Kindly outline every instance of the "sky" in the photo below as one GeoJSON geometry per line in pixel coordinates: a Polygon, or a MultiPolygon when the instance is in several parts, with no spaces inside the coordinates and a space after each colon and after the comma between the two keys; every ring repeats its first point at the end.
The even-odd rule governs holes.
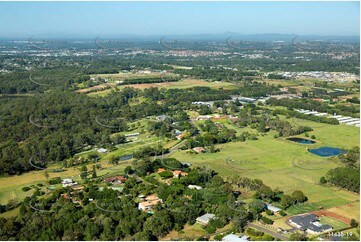
{"type": "Polygon", "coordinates": [[[67,37],[82,37],[107,36],[126,34],[148,35],[201,34],[212,34],[228,32],[234,32],[245,34],[279,33],[284,34],[311,35],[360,35],[360,9],[359,2],[0,2],[0,37],[58,36],[67,37]]]}

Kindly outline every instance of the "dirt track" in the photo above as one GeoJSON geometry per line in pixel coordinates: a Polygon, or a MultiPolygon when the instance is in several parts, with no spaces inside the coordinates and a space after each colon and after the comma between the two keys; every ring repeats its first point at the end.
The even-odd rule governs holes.
{"type": "Polygon", "coordinates": [[[77,90],[74,92],[82,93],[86,93],[99,90],[102,90],[108,87],[115,86],[115,84],[113,83],[104,83],[106,84],[102,84],[87,88],[83,89],[77,90]]]}
{"type": "Polygon", "coordinates": [[[332,212],[325,210],[320,210],[318,211],[314,211],[310,213],[317,215],[318,216],[325,216],[333,218],[348,224],[350,224],[351,219],[342,216],[333,212],[332,212]]]}
{"type": "Polygon", "coordinates": [[[164,82],[162,83],[152,83],[142,84],[138,84],[122,85],[125,87],[132,87],[137,89],[141,89],[154,87],[171,86],[172,86],[172,82],[164,82]]]}

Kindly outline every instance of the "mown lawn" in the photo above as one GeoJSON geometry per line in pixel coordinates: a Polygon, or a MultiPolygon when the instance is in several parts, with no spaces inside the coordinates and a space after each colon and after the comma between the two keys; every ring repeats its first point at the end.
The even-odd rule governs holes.
{"type": "Polygon", "coordinates": [[[340,221],[326,216],[322,216],[321,218],[320,216],[320,223],[323,224],[328,224],[332,226],[334,230],[341,229],[349,227],[349,225],[345,223],[340,221]]]}

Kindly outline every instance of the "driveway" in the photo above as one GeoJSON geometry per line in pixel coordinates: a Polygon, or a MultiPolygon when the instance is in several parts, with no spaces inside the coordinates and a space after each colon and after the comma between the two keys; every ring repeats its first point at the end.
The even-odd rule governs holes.
{"type": "Polygon", "coordinates": [[[247,229],[247,227],[258,230],[259,231],[263,232],[281,240],[285,241],[289,241],[289,238],[283,234],[280,233],[271,229],[260,225],[249,223],[248,223],[246,227],[247,229]]]}

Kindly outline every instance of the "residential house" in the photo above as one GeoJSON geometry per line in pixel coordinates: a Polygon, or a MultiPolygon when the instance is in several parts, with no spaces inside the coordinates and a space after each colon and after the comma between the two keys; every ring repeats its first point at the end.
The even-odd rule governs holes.
{"type": "Polygon", "coordinates": [[[196,147],[192,149],[198,153],[203,153],[205,150],[205,148],[201,147],[196,147]]]}
{"type": "Polygon", "coordinates": [[[138,209],[141,210],[146,211],[150,211],[156,204],[161,203],[162,203],[162,200],[160,199],[155,195],[152,195],[145,197],[145,201],[138,204],[138,209]]]}
{"type": "Polygon", "coordinates": [[[175,136],[177,136],[183,133],[179,130],[177,129],[175,129],[174,132],[175,136]]]}
{"type": "Polygon", "coordinates": [[[126,138],[131,137],[138,136],[141,134],[139,132],[137,133],[126,134],[124,135],[126,138]]]}
{"type": "Polygon", "coordinates": [[[202,187],[195,185],[188,185],[188,188],[193,189],[201,190],[202,188],[202,187]]]}
{"type": "Polygon", "coordinates": [[[279,213],[282,209],[276,207],[269,204],[265,204],[265,208],[268,210],[272,211],[274,213],[279,213]]]}
{"type": "Polygon", "coordinates": [[[169,117],[166,115],[159,115],[161,116],[157,116],[156,119],[160,121],[165,121],[166,117],[167,118],[169,117]]]}
{"type": "Polygon", "coordinates": [[[84,187],[85,186],[79,185],[74,185],[76,186],[72,186],[72,189],[75,191],[82,191],[84,187]]]}
{"type": "Polygon", "coordinates": [[[190,167],[191,165],[191,163],[183,162],[185,163],[180,163],[184,166],[190,167]]]}
{"type": "Polygon", "coordinates": [[[205,105],[209,107],[212,107],[213,106],[213,102],[206,102],[199,101],[195,102],[192,102],[193,105],[199,105],[197,106],[201,105],[205,105]]]}
{"type": "Polygon", "coordinates": [[[178,135],[175,137],[179,140],[182,140],[185,136],[187,134],[184,133],[182,133],[178,135]]]}
{"type": "Polygon", "coordinates": [[[222,241],[248,241],[249,237],[249,236],[244,235],[242,236],[238,236],[234,234],[229,234],[225,236],[222,239],[222,241]]]}
{"type": "Polygon", "coordinates": [[[97,152],[102,153],[106,153],[107,151],[107,150],[103,148],[99,148],[98,150],[97,148],[97,152]]]}
{"type": "Polygon", "coordinates": [[[216,216],[213,214],[207,213],[203,215],[197,218],[196,217],[196,222],[198,222],[200,224],[205,225],[209,225],[207,224],[211,221],[210,220],[214,218],[216,216]]]}
{"type": "Polygon", "coordinates": [[[167,170],[163,168],[162,168],[158,168],[157,173],[161,173],[165,171],[167,170]]]}
{"type": "Polygon", "coordinates": [[[305,231],[312,234],[317,234],[325,232],[330,231],[334,228],[333,227],[327,224],[323,224],[319,223],[317,215],[313,214],[306,214],[304,215],[294,216],[289,219],[290,224],[300,229],[300,230],[305,231]]]}
{"type": "Polygon", "coordinates": [[[179,170],[174,170],[173,173],[173,177],[175,178],[179,178],[185,176],[189,175],[188,174],[187,172],[183,172],[179,170]]]}
{"type": "Polygon", "coordinates": [[[75,182],[70,178],[66,178],[61,181],[63,182],[61,182],[63,187],[68,187],[72,186],[77,185],[77,182],[75,182]]]}
{"type": "Polygon", "coordinates": [[[108,183],[112,183],[113,185],[118,184],[124,183],[124,182],[128,180],[129,179],[125,176],[112,176],[114,177],[109,177],[104,179],[104,181],[108,183]]]}
{"type": "Polygon", "coordinates": [[[196,120],[208,120],[212,119],[212,116],[208,115],[201,115],[197,117],[196,120]]]}
{"type": "Polygon", "coordinates": [[[238,116],[235,116],[229,115],[228,118],[229,119],[233,121],[237,121],[239,119],[238,116]]]}
{"type": "Polygon", "coordinates": [[[222,119],[220,118],[222,117],[218,114],[214,114],[212,118],[214,120],[222,119]]]}

